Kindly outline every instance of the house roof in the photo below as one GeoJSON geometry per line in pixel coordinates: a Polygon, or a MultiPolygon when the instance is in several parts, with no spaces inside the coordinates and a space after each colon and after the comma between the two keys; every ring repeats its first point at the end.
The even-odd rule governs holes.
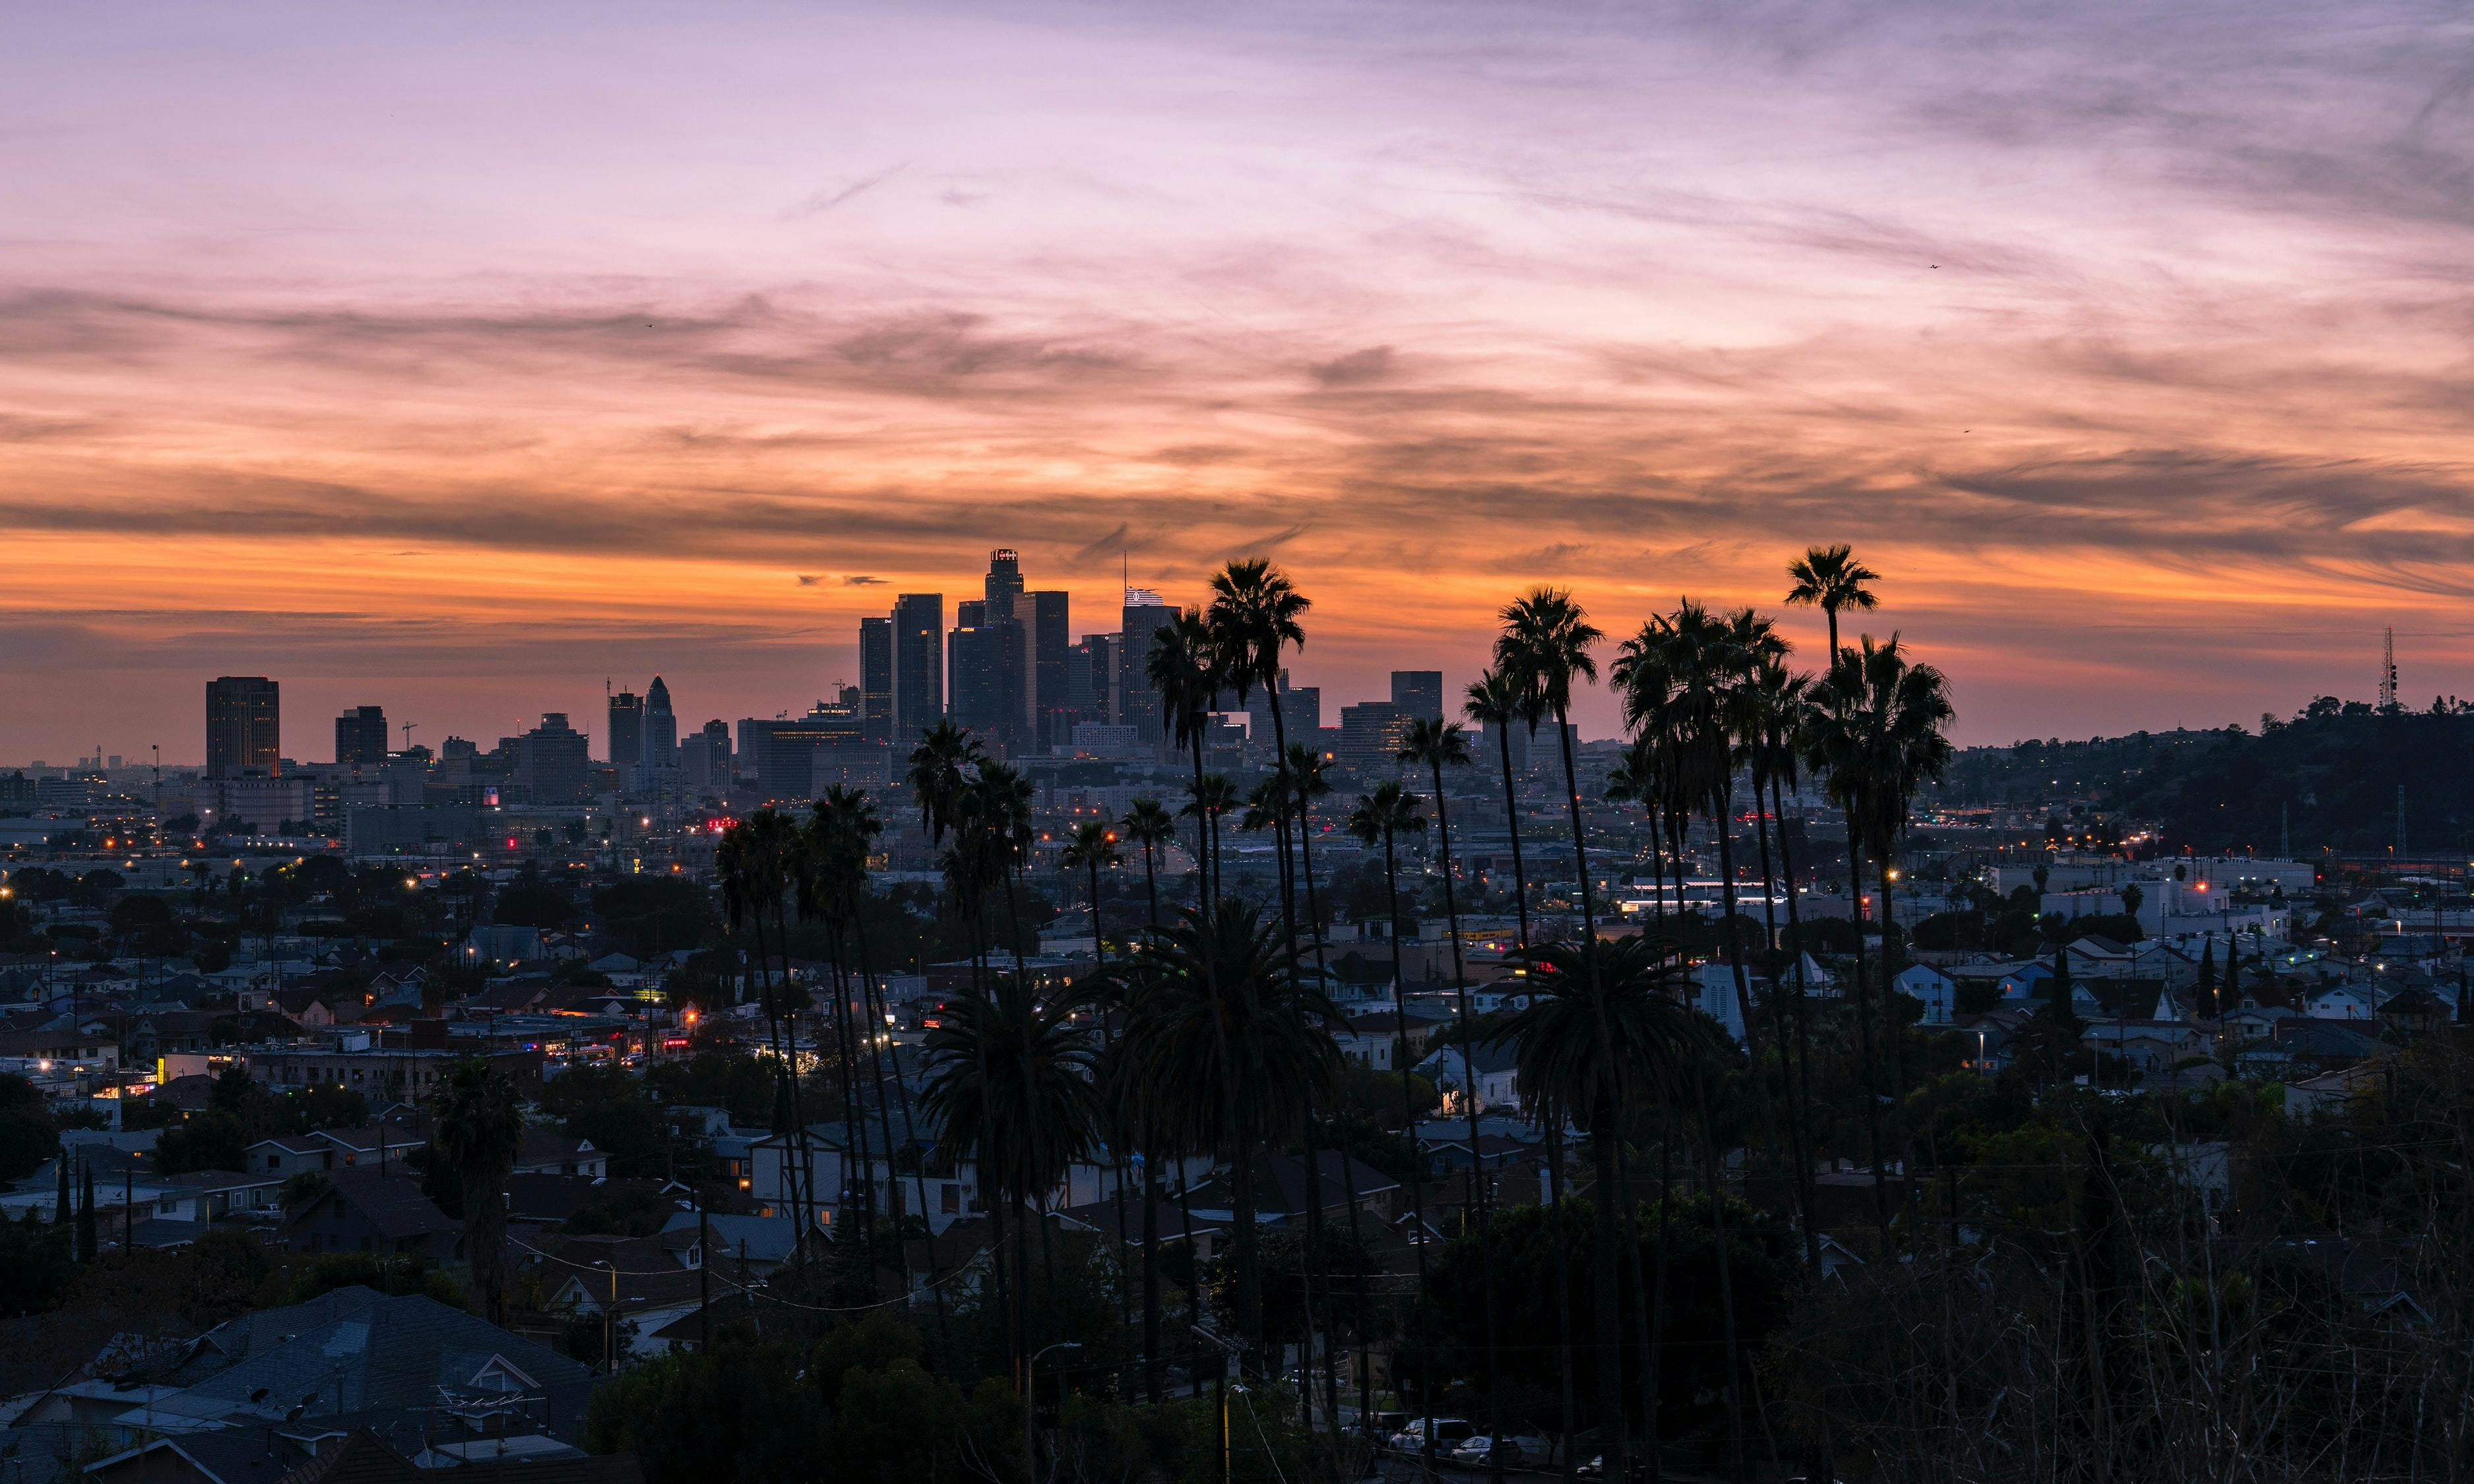
{"type": "Polygon", "coordinates": [[[392,1241],[459,1230],[460,1224],[448,1216],[423,1192],[419,1182],[406,1171],[349,1168],[331,1172],[329,1188],[303,1208],[291,1220],[297,1224],[330,1202],[342,1202],[369,1220],[380,1235],[392,1241]]]}
{"type": "Polygon", "coordinates": [[[245,1403],[257,1391],[287,1402],[314,1396],[306,1410],[313,1414],[400,1405],[435,1405],[441,1387],[453,1392],[474,1387],[490,1370],[531,1383],[525,1390],[589,1381],[592,1374],[583,1364],[424,1296],[410,1295],[378,1299],[356,1312],[314,1326],[213,1376],[191,1389],[194,1396],[245,1403]]]}
{"type": "Polygon", "coordinates": [[[152,1453],[168,1453],[185,1460],[199,1473],[217,1484],[276,1484],[293,1471],[299,1456],[287,1447],[268,1437],[260,1428],[206,1430],[158,1438],[87,1466],[85,1472],[93,1474],[114,1472],[152,1453]]]}

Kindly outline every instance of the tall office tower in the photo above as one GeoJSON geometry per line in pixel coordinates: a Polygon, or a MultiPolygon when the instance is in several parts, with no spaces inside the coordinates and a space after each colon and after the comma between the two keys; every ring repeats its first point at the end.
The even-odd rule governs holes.
{"type": "Polygon", "coordinates": [[[989,568],[983,581],[983,593],[988,620],[992,622],[1011,620],[1022,615],[1017,612],[1017,600],[1025,591],[1018,554],[1010,548],[997,548],[990,553],[989,568]]]}
{"type": "Polygon", "coordinates": [[[942,593],[908,593],[899,595],[889,620],[892,635],[892,744],[895,754],[907,755],[920,733],[944,715],[943,602],[942,593]]]}
{"type": "Polygon", "coordinates": [[[648,770],[671,768],[677,766],[677,730],[669,693],[663,678],[657,675],[643,698],[641,762],[648,770]]]}
{"type": "Polygon", "coordinates": [[[1391,702],[1411,718],[1440,720],[1444,716],[1443,678],[1441,671],[1393,671],[1391,675],[1391,702]]]}
{"type": "Polygon", "coordinates": [[[636,693],[622,691],[610,696],[608,702],[608,763],[622,770],[621,787],[627,782],[623,770],[631,770],[642,762],[643,734],[643,702],[636,693]]]}
{"type": "Polygon", "coordinates": [[[890,618],[869,617],[861,619],[859,644],[863,716],[869,740],[888,746],[892,735],[893,692],[893,626],[890,618]]]}
{"type": "Polygon", "coordinates": [[[1276,736],[1282,730],[1290,743],[1318,744],[1322,719],[1320,687],[1294,687],[1285,669],[1278,676],[1280,726],[1274,727],[1269,690],[1258,685],[1249,690],[1247,702],[1249,721],[1249,751],[1258,761],[1272,763],[1276,736]]]}
{"type": "Polygon", "coordinates": [[[1337,756],[1344,765],[1378,773],[1394,772],[1398,768],[1397,754],[1405,741],[1412,715],[1392,702],[1369,702],[1341,707],[1337,756]]]}
{"type": "Polygon", "coordinates": [[[698,731],[683,739],[680,748],[682,773],[688,787],[716,793],[726,792],[732,781],[732,742],[729,725],[720,719],[712,719],[698,731]]]}
{"type": "Polygon", "coordinates": [[[384,763],[388,754],[388,730],[383,708],[376,706],[362,706],[339,715],[335,723],[335,758],[339,765],[372,765],[384,763]]]}
{"type": "Polygon", "coordinates": [[[237,777],[252,771],[272,776],[279,771],[279,683],[263,677],[221,677],[207,682],[206,700],[206,747],[207,777],[215,778],[237,777]]]}
{"type": "Polygon", "coordinates": [[[1138,740],[1149,748],[1167,745],[1158,699],[1149,682],[1147,667],[1156,631],[1174,624],[1177,611],[1155,593],[1144,589],[1127,588],[1125,593],[1118,661],[1117,724],[1134,727],[1138,740]]]}
{"type": "Polygon", "coordinates": [[[1030,735],[1034,747],[1046,748],[1070,742],[1072,720],[1069,669],[1071,653],[1069,594],[1062,590],[1041,590],[1029,593],[1028,632],[1031,674],[1026,699],[1031,727],[1030,735]]]}
{"type": "Polygon", "coordinates": [[[532,802],[572,802],[586,796],[590,757],[589,736],[571,729],[565,713],[546,713],[540,725],[517,737],[516,782],[528,790],[532,802]]]}
{"type": "Polygon", "coordinates": [[[1018,554],[1007,547],[992,550],[983,586],[983,599],[975,617],[966,611],[971,605],[958,605],[958,627],[977,627],[992,633],[996,665],[994,708],[981,729],[1007,755],[1020,755],[1031,747],[1034,687],[1031,635],[1031,606],[1025,591],[1018,554]]]}
{"type": "Polygon", "coordinates": [[[1066,704],[1070,715],[1059,741],[1070,742],[1072,726],[1079,723],[1109,724],[1114,720],[1113,699],[1116,682],[1116,634],[1088,634],[1074,645],[1068,656],[1066,704]]]}
{"type": "Polygon", "coordinates": [[[958,604],[958,624],[947,636],[949,716],[983,741],[995,741],[1003,716],[1000,668],[1003,660],[1003,631],[981,622],[985,605],[976,601],[958,604]]]}

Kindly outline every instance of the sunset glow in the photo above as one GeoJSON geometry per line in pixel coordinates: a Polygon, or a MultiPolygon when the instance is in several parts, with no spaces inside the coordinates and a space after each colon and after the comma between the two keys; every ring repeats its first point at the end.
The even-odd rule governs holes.
{"type": "Polygon", "coordinates": [[[1227,556],[1273,555],[1317,602],[1298,677],[1352,701],[1413,660],[1470,679],[1500,602],[1534,581],[1568,584],[1612,633],[1679,596],[1776,607],[1790,555],[1847,539],[1885,577],[1874,628],[1902,630],[1953,676],[1962,741],[2246,721],[2326,692],[2367,699],[2390,625],[2409,704],[2469,693],[2468,332],[2474,317],[2467,16],[2409,7],[2074,10],[2065,28],[1977,8],[1118,7],[260,7],[21,10],[0,73],[0,759],[108,750],[196,761],[197,688],[218,673],[281,677],[288,752],[320,755],[336,708],[377,700],[432,744],[451,731],[491,742],[550,708],[592,714],[604,678],[670,677],[684,724],[801,707],[855,673],[855,623],[904,589],[973,594],[989,546],[1016,546],[1036,584],[1073,589],[1076,632],[1112,628],[1120,574],[1185,603],[1227,556]]]}

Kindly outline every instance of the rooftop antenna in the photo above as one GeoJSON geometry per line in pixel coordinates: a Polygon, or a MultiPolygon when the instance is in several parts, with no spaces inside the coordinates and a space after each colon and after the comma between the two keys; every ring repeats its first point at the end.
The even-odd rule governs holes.
{"type": "Polygon", "coordinates": [[[2384,652],[2378,703],[2383,710],[2395,708],[2397,702],[2397,670],[2395,660],[2392,627],[2384,630],[2384,652]]]}

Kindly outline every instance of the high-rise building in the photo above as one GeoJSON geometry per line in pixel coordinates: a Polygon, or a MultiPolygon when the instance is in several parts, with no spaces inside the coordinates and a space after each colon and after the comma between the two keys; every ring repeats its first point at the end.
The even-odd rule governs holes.
{"type": "Polygon", "coordinates": [[[626,775],[642,762],[643,735],[643,701],[632,691],[621,691],[608,697],[607,762],[621,771],[621,787],[627,782],[626,775]]]}
{"type": "Polygon", "coordinates": [[[719,794],[727,791],[732,781],[732,742],[729,725],[720,719],[712,719],[698,731],[683,739],[680,747],[681,768],[684,780],[690,788],[719,794]]]}
{"type": "Polygon", "coordinates": [[[1321,687],[1297,687],[1290,684],[1288,672],[1283,668],[1278,677],[1280,726],[1274,727],[1270,690],[1260,685],[1249,689],[1247,700],[1249,749],[1252,755],[1265,762],[1273,761],[1277,733],[1284,730],[1289,742],[1316,744],[1322,725],[1321,687]]]}
{"type": "Polygon", "coordinates": [[[1114,704],[1118,636],[1114,634],[1087,634],[1074,646],[1068,657],[1066,705],[1071,714],[1062,738],[1071,743],[1074,727],[1084,724],[1109,725],[1115,722],[1114,704]]]}
{"type": "Polygon", "coordinates": [[[1392,704],[1414,719],[1441,720],[1444,716],[1443,672],[1415,670],[1391,672],[1392,704]]]}
{"type": "Polygon", "coordinates": [[[1033,745],[1043,749],[1070,742],[1073,716],[1070,698],[1070,597],[1065,590],[1039,590],[1027,593],[1029,612],[1027,623],[1031,676],[1026,698],[1033,745]]]}
{"type": "Polygon", "coordinates": [[[862,617],[860,627],[859,645],[863,717],[870,740],[890,746],[892,731],[893,697],[893,621],[886,617],[862,617]]]}
{"type": "Polygon", "coordinates": [[[665,770],[677,766],[677,730],[669,693],[663,678],[657,675],[645,694],[643,714],[642,763],[648,770],[665,770]]]}
{"type": "Polygon", "coordinates": [[[892,634],[892,729],[894,752],[907,755],[919,734],[944,715],[943,601],[941,593],[906,593],[898,596],[890,620],[892,634]]]}
{"type": "Polygon", "coordinates": [[[388,730],[383,707],[376,706],[363,706],[342,713],[335,721],[335,758],[339,765],[358,766],[383,764],[388,756],[388,730]]]}
{"type": "Polygon", "coordinates": [[[1018,600],[1025,590],[1017,553],[1011,549],[998,548],[990,553],[989,568],[983,581],[983,597],[986,605],[985,621],[992,623],[1011,621],[1023,616],[1018,610],[1018,600]]]}
{"type": "Polygon", "coordinates": [[[1149,682],[1147,667],[1156,632],[1174,624],[1178,611],[1152,591],[1129,587],[1125,592],[1118,660],[1117,723],[1134,727],[1143,745],[1157,748],[1167,744],[1158,698],[1149,682]]]}
{"type": "Polygon", "coordinates": [[[1341,707],[1337,757],[1343,765],[1373,772],[1389,772],[1398,768],[1397,754],[1405,741],[1412,716],[1392,702],[1369,702],[1341,707]]]}
{"type": "Polygon", "coordinates": [[[280,767],[279,685],[266,677],[221,677],[207,682],[206,701],[206,751],[207,777],[215,778],[230,778],[253,772],[273,777],[280,767]]]}
{"type": "Polygon", "coordinates": [[[586,797],[591,754],[588,734],[572,730],[565,713],[546,713],[540,725],[517,737],[516,782],[527,790],[532,802],[564,804],[586,797]]]}
{"type": "Polygon", "coordinates": [[[1001,666],[1004,656],[1003,630],[981,622],[985,605],[977,601],[958,605],[958,626],[948,634],[949,713],[953,721],[984,740],[997,738],[1004,719],[1001,666]]]}
{"type": "Polygon", "coordinates": [[[810,712],[797,718],[749,719],[739,724],[742,744],[749,750],[757,782],[769,799],[784,802],[813,799],[834,784],[881,790],[888,781],[888,748],[866,737],[862,690],[858,687],[843,687],[837,701],[816,703],[810,712]]]}

